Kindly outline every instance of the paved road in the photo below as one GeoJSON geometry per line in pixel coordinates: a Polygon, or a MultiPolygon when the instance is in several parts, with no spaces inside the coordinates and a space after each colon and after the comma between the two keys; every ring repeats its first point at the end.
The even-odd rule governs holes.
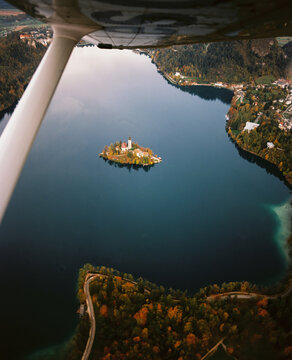
{"type": "Polygon", "coordinates": [[[223,342],[225,338],[222,338],[219,342],[206,353],[201,359],[202,360],[206,359],[206,358],[212,354],[217,351],[217,349],[223,342]]]}
{"type": "Polygon", "coordinates": [[[94,341],[96,329],[96,324],[94,311],[89,288],[90,282],[94,280],[97,276],[101,276],[98,274],[93,275],[91,274],[87,274],[86,277],[84,284],[84,292],[86,296],[87,310],[89,316],[91,327],[90,326],[89,336],[84,353],[83,352],[82,360],[87,360],[91,352],[92,346],[94,341]]]}
{"type": "Polygon", "coordinates": [[[216,299],[221,298],[225,298],[229,297],[232,298],[236,297],[240,299],[249,299],[259,297],[265,297],[269,299],[272,299],[283,298],[287,296],[291,293],[292,289],[292,281],[289,286],[282,292],[278,294],[272,295],[268,295],[256,293],[252,293],[239,291],[229,292],[218,294],[211,295],[207,297],[207,301],[215,300],[216,299]]]}

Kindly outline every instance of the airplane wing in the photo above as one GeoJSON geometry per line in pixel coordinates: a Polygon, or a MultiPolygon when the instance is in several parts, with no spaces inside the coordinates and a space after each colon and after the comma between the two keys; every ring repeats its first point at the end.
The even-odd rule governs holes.
{"type": "Polygon", "coordinates": [[[97,0],[8,0],[8,2],[36,18],[52,26],[54,33],[53,41],[16,108],[0,138],[0,222],[4,214],[30,149],[73,48],[82,37],[102,48],[112,48],[125,49],[162,47],[181,44],[282,36],[292,34],[292,2],[288,0],[233,0],[97,0]]]}
{"type": "Polygon", "coordinates": [[[72,31],[80,27],[88,26],[89,31],[86,39],[102,47],[127,49],[151,47],[163,47],[178,44],[193,43],[282,36],[292,34],[292,2],[288,0],[164,0],[30,0],[26,1],[20,0],[7,0],[12,4],[40,20],[52,25],[66,27],[72,31]]]}

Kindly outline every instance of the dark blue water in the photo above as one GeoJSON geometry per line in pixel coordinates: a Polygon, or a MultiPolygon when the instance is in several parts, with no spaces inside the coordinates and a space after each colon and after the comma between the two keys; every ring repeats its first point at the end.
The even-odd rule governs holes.
{"type": "Polygon", "coordinates": [[[225,132],[225,118],[232,94],[226,91],[207,88],[183,91],[169,84],[157,71],[148,58],[130,52],[102,51],[94,47],[75,50],[29,156],[0,230],[1,324],[1,355],[8,359],[26,354],[34,350],[62,342],[71,336],[77,321],[75,293],[78,270],[85,262],[108,266],[146,278],[161,285],[193,291],[207,284],[235,280],[247,280],[264,284],[282,277],[287,265],[284,253],[275,238],[278,223],[266,206],[280,204],[288,199],[289,191],[279,179],[241,157],[225,132]],[[129,135],[141,145],[149,147],[164,160],[147,171],[115,167],[96,156],[104,146],[118,140],[126,140],[129,135]]]}

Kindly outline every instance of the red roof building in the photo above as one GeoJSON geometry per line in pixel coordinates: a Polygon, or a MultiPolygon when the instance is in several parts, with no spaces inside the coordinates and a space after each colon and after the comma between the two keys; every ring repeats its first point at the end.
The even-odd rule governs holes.
{"type": "Polygon", "coordinates": [[[122,151],[126,151],[124,150],[128,149],[128,147],[126,143],[124,141],[121,145],[121,146],[122,151]]]}

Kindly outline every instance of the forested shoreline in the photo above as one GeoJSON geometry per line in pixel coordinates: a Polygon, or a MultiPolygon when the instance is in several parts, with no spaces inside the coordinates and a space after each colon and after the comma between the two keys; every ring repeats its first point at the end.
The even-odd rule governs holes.
{"type": "Polygon", "coordinates": [[[286,47],[290,51],[288,44],[281,48],[275,39],[259,39],[255,40],[237,41],[204,44],[199,44],[180,46],[175,46],[164,49],[154,49],[151,51],[145,51],[151,56],[152,60],[162,72],[173,75],[178,72],[188,78],[189,77],[199,83],[207,83],[220,81],[226,83],[255,83],[255,82],[268,79],[270,81],[287,75],[287,67],[290,59],[285,52],[286,47]]]}
{"type": "MultiPolygon", "coordinates": [[[[291,281],[291,272],[284,283],[272,289],[258,287],[247,282],[234,282],[211,285],[201,289],[193,296],[181,290],[165,289],[141,278],[135,280],[133,276],[113,269],[86,264],[79,272],[78,287],[78,299],[81,304],[85,304],[84,282],[88,273],[102,274],[91,282],[90,289],[96,320],[96,336],[91,355],[94,359],[162,359],[177,360],[200,359],[217,343],[223,339],[227,355],[244,360],[255,360],[263,357],[267,360],[289,359],[292,353],[290,321],[292,314],[292,305],[291,296],[280,296],[273,298],[266,294],[283,291],[291,281]],[[259,293],[258,297],[250,299],[240,299],[240,297],[211,297],[215,295],[234,291],[259,293]]],[[[87,340],[90,326],[87,313],[82,318],[66,354],[66,359],[77,360],[82,356],[87,340]]],[[[288,241],[291,247],[292,236],[288,241]]]]}

